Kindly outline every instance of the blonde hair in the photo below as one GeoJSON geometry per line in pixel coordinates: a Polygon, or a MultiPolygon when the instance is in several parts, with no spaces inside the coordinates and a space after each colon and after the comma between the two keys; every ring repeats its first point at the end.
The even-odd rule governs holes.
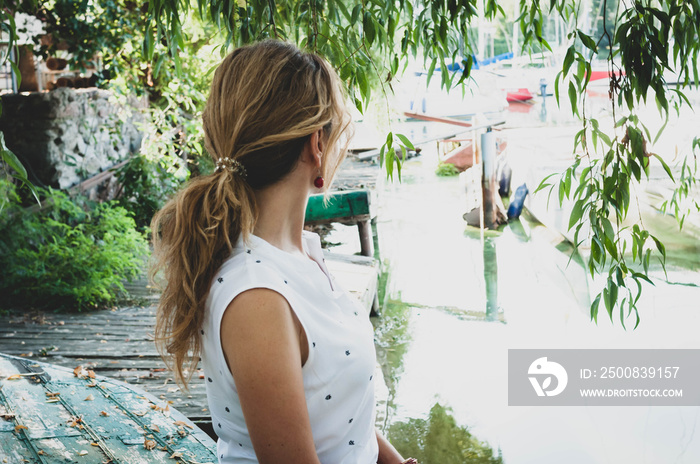
{"type": "Polygon", "coordinates": [[[215,273],[232,251],[234,245],[241,235],[246,239],[253,229],[258,214],[254,193],[284,178],[295,166],[310,134],[324,128],[325,147],[321,172],[329,185],[345,154],[345,148],[340,139],[350,128],[350,118],[338,76],[326,61],[314,54],[302,52],[293,45],[278,41],[269,40],[237,49],[227,56],[215,72],[203,117],[206,149],[214,159],[233,158],[244,167],[245,175],[225,169],[194,179],[159,211],[152,220],[154,263],[150,272],[151,280],[162,276],[164,282],[157,312],[155,335],[158,351],[174,373],[177,381],[186,387],[196,367],[201,349],[201,329],[207,296],[215,273]],[[338,156],[328,155],[340,151],[338,156]]]}

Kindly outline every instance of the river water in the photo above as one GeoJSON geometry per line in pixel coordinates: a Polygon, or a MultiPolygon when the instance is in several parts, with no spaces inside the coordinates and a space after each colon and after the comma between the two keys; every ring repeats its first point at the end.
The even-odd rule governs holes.
{"type": "MultiPolygon", "coordinates": [[[[561,218],[552,217],[547,228],[526,213],[499,233],[487,233],[483,240],[478,230],[468,227],[461,216],[466,212],[464,188],[457,177],[436,177],[437,153],[434,143],[427,143],[420,156],[405,163],[401,182],[379,180],[376,191],[378,254],[384,268],[381,317],[375,318],[376,348],[387,388],[379,394],[378,425],[404,455],[416,457],[424,464],[469,463],[545,464],[604,463],[700,463],[700,407],[508,407],[507,361],[509,348],[545,348],[700,348],[700,233],[690,223],[679,233],[675,220],[643,206],[647,225],[668,242],[668,282],[659,266],[653,269],[656,287],[647,286],[639,305],[641,323],[637,330],[623,329],[617,318],[613,324],[602,309],[597,325],[589,319],[589,304],[601,283],[587,276],[579,262],[569,259],[571,250],[555,226],[561,218]]],[[[540,99],[527,111],[507,114],[508,124],[504,130],[514,171],[514,187],[526,180],[531,191],[547,169],[554,173],[571,159],[571,137],[579,127],[550,98],[546,112],[540,99]]],[[[430,138],[444,129],[437,124],[405,123],[399,129],[413,139],[430,138]]],[[[677,121],[676,130],[698,134],[697,116],[677,121]]],[[[355,233],[340,230],[336,236],[355,233]]]]}

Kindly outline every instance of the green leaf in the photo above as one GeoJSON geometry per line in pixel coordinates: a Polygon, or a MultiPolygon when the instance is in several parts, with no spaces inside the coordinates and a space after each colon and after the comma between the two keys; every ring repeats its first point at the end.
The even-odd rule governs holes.
{"type": "Polygon", "coordinates": [[[372,15],[367,10],[363,16],[363,29],[365,37],[367,44],[371,46],[374,40],[376,31],[375,30],[375,24],[372,15]]]}
{"type": "Polygon", "coordinates": [[[361,95],[364,101],[368,102],[370,95],[371,90],[364,68],[358,68],[356,73],[358,83],[360,90],[361,95]]]}
{"type": "Polygon", "coordinates": [[[552,173],[544,178],[540,183],[537,188],[533,191],[533,195],[535,194],[546,187],[552,185],[552,184],[546,182],[550,179],[550,178],[556,175],[556,173],[552,173]]]}
{"type": "Polygon", "coordinates": [[[662,165],[665,171],[669,177],[674,183],[676,181],[675,180],[672,172],[670,168],[666,163],[660,156],[656,154],[652,154],[662,165]]]}
{"type": "Polygon", "coordinates": [[[14,74],[18,89],[21,85],[22,80],[21,77],[21,72],[19,68],[15,62],[11,61],[10,60],[10,64],[14,74]]]}
{"type": "Polygon", "coordinates": [[[591,305],[590,309],[591,319],[595,321],[597,325],[597,320],[598,310],[601,298],[601,294],[598,294],[595,299],[591,305]]]}
{"type": "Polygon", "coordinates": [[[576,89],[572,81],[569,82],[568,94],[572,109],[573,113],[578,115],[577,102],[577,94],[576,89]]]}
{"type": "Polygon", "coordinates": [[[594,53],[597,53],[597,47],[595,41],[589,36],[584,33],[580,30],[577,30],[578,35],[582,42],[585,47],[589,49],[594,53]]]}
{"type": "Polygon", "coordinates": [[[570,215],[569,225],[568,229],[571,230],[575,224],[577,224],[581,218],[583,213],[583,207],[585,203],[585,199],[578,199],[575,203],[570,215]]]}
{"type": "Polygon", "coordinates": [[[415,150],[414,146],[407,137],[402,134],[395,134],[403,144],[406,147],[411,150],[415,150]]]}
{"type": "Polygon", "coordinates": [[[19,176],[26,179],[27,177],[27,172],[26,170],[15,154],[6,147],[4,139],[4,134],[0,131],[0,148],[3,161],[9,165],[19,176]]]}
{"type": "Polygon", "coordinates": [[[430,65],[427,73],[426,86],[428,86],[431,80],[436,66],[437,60],[437,58],[433,58],[430,65]]]}
{"type": "Polygon", "coordinates": [[[355,25],[358,21],[362,10],[362,5],[363,4],[359,3],[353,8],[350,21],[351,25],[355,25]]]}
{"type": "Polygon", "coordinates": [[[665,259],[666,258],[666,254],[665,245],[658,239],[653,235],[650,235],[651,237],[654,241],[657,248],[657,249],[664,258],[665,259]]]}
{"type": "Polygon", "coordinates": [[[574,61],[574,53],[576,50],[573,45],[566,51],[566,55],[564,58],[564,64],[562,68],[563,73],[564,71],[564,76],[565,76],[569,73],[569,69],[573,63],[574,61]]]}

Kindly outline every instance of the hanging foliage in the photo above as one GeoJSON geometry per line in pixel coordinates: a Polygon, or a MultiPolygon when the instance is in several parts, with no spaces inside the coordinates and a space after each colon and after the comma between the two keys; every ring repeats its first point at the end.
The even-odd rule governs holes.
{"type": "MultiPolygon", "coordinates": [[[[682,223],[689,194],[698,183],[695,155],[685,160],[676,171],[649,148],[661,133],[651,134],[635,108],[642,103],[655,102],[663,118],[668,121],[671,112],[690,104],[684,92],[691,86],[698,87],[698,53],[700,46],[700,1],[666,1],[644,0],[583,2],[574,0],[520,1],[516,13],[526,53],[552,49],[545,36],[547,19],[557,14],[568,26],[566,51],[554,89],[558,102],[566,95],[573,114],[581,118],[581,129],[574,140],[575,161],[566,171],[546,179],[539,188],[552,188],[561,202],[569,198],[574,204],[569,221],[578,245],[589,244],[588,267],[592,275],[607,274],[606,285],[590,307],[594,321],[602,304],[611,319],[615,313],[623,324],[634,313],[634,327],[639,323],[637,306],[654,254],[664,261],[665,246],[641,224],[626,230],[621,225],[635,199],[633,193],[634,184],[646,178],[653,163],[662,166],[678,188],[665,205],[682,223]],[[617,124],[608,130],[586,112],[586,90],[590,82],[593,60],[605,60],[609,76],[609,104],[617,124]],[[594,3],[603,11],[601,27],[591,27],[582,10],[594,3]],[[673,88],[666,86],[666,76],[674,70],[680,83],[673,88]]],[[[496,0],[399,0],[392,2],[374,0],[205,0],[188,1],[152,0],[142,4],[114,0],[115,8],[136,8],[142,28],[134,32],[152,81],[178,76],[186,67],[190,41],[186,26],[188,19],[196,15],[221,34],[221,54],[234,47],[270,37],[285,39],[324,55],[339,72],[356,106],[363,111],[370,100],[391,92],[394,76],[402,72],[410,59],[422,59],[430,77],[438,67],[442,87],[451,88],[468,80],[473,66],[472,32],[478,20],[506,19],[503,3],[496,0]],[[448,72],[448,64],[461,63],[462,73],[448,72]]],[[[412,144],[404,137],[389,132],[380,153],[388,176],[400,175],[405,152],[412,144]]],[[[3,28],[12,29],[11,16],[3,12],[3,28]]],[[[700,150],[697,138],[693,149],[700,150]]]]}

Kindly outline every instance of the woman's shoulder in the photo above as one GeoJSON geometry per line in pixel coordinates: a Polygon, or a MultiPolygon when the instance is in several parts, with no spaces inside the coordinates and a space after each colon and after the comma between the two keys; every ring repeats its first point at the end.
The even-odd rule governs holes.
{"type": "Polygon", "coordinates": [[[231,285],[238,287],[246,287],[252,284],[266,284],[283,282],[280,266],[271,257],[262,255],[256,252],[251,248],[244,247],[235,249],[231,256],[224,262],[216,274],[212,285],[215,289],[217,284],[223,284],[226,280],[231,285]]]}

